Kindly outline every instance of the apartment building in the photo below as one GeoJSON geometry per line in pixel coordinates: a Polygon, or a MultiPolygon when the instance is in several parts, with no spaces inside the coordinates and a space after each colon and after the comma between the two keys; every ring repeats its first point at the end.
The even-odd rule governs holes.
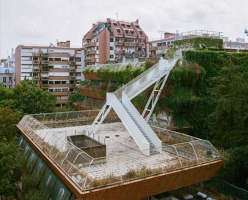
{"type": "Polygon", "coordinates": [[[84,36],[82,40],[82,45],[85,49],[85,65],[104,64],[110,62],[124,62],[137,60],[140,58],[144,58],[148,55],[147,52],[147,46],[148,38],[144,31],[141,28],[137,19],[135,22],[129,22],[118,20],[111,19],[107,18],[105,22],[98,22],[92,26],[92,27],[84,36]]]}
{"type": "Polygon", "coordinates": [[[70,48],[70,41],[65,42],[57,42],[56,46],[52,44],[45,46],[21,45],[17,46],[15,53],[15,58],[16,62],[15,73],[16,73],[15,78],[16,84],[25,79],[28,79],[33,81],[43,89],[48,91],[52,94],[56,96],[56,103],[58,107],[63,105],[68,102],[68,95],[75,91],[75,87],[79,84],[82,79],[82,69],[84,66],[84,52],[82,48],[70,48]]]}
{"type": "Polygon", "coordinates": [[[15,67],[15,57],[12,49],[11,55],[8,56],[7,59],[1,59],[0,62],[0,84],[1,84],[5,87],[9,88],[13,88],[14,87],[14,83],[15,67]]]}
{"type": "Polygon", "coordinates": [[[221,32],[212,31],[206,30],[193,30],[195,31],[180,32],[182,33],[176,32],[177,33],[164,32],[164,37],[160,39],[156,39],[149,42],[149,56],[152,57],[157,57],[164,56],[167,50],[174,46],[173,43],[177,40],[181,40],[193,38],[214,38],[221,39],[221,32]]]}
{"type": "Polygon", "coordinates": [[[224,48],[226,49],[241,50],[248,50],[248,44],[245,40],[244,38],[236,38],[236,41],[232,41],[227,38],[224,42],[224,48]]]}
{"type": "Polygon", "coordinates": [[[10,68],[2,66],[0,66],[0,85],[1,83],[4,87],[9,88],[13,88],[14,84],[14,70],[15,72],[14,68],[10,68]]]}

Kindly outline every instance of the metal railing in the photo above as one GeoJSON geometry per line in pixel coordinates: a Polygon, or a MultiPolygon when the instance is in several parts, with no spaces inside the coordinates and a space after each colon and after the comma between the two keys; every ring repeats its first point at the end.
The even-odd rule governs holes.
{"type": "Polygon", "coordinates": [[[84,118],[90,125],[98,113],[98,110],[89,111],[52,113],[29,115],[24,116],[18,125],[21,131],[25,133],[46,155],[50,157],[54,164],[58,166],[65,174],[69,178],[82,190],[89,190],[91,189],[124,182],[132,180],[169,172],[191,166],[195,166],[214,161],[220,159],[218,151],[214,148],[210,142],[180,133],[155,127],[152,128],[159,130],[161,134],[166,134],[178,138],[183,137],[182,142],[170,145],[163,145],[163,152],[156,155],[156,159],[144,156],[137,148],[135,144],[130,142],[128,137],[124,138],[121,134],[117,137],[107,137],[103,134],[95,137],[98,141],[105,144],[110,148],[107,152],[108,162],[98,165],[97,163],[101,162],[105,159],[95,159],[83,151],[67,140],[67,136],[84,134],[83,127],[71,127],[67,129],[61,128],[49,128],[46,123],[51,125],[60,123],[65,124],[71,121],[79,122],[84,118]],[[115,148],[119,147],[121,151],[111,150],[112,145],[115,145],[115,148]],[[117,139],[122,137],[122,140],[117,139]]]}

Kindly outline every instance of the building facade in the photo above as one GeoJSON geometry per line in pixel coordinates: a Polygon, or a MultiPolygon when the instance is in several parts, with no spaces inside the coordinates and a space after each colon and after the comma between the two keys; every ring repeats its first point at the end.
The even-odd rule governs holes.
{"type": "Polygon", "coordinates": [[[0,67],[0,85],[1,83],[4,87],[9,88],[13,88],[14,84],[14,68],[2,67],[0,67]]]}
{"type": "Polygon", "coordinates": [[[15,69],[15,56],[12,48],[11,56],[10,54],[7,59],[1,59],[0,62],[0,84],[7,88],[13,88],[15,83],[14,81],[15,69]]]}
{"type": "Polygon", "coordinates": [[[221,32],[212,31],[204,30],[196,30],[192,31],[184,32],[179,33],[179,32],[174,33],[166,32],[164,34],[164,38],[150,41],[149,44],[149,56],[152,57],[158,57],[163,56],[167,53],[165,52],[172,47],[174,47],[174,41],[187,39],[196,38],[214,38],[221,39],[221,32]]]}
{"type": "Polygon", "coordinates": [[[147,46],[148,38],[144,31],[141,28],[137,19],[135,22],[129,22],[111,19],[107,18],[105,22],[98,22],[92,26],[92,27],[84,36],[82,40],[82,44],[85,49],[85,65],[104,64],[111,62],[124,62],[137,60],[140,58],[145,58],[147,55],[147,46]]]}
{"type": "Polygon", "coordinates": [[[245,40],[244,38],[236,38],[236,41],[226,40],[224,42],[224,48],[226,49],[241,50],[248,50],[248,44],[245,40]]]}
{"type": "Polygon", "coordinates": [[[25,79],[31,80],[43,89],[48,91],[52,94],[56,96],[56,103],[58,107],[63,105],[68,102],[68,95],[75,91],[75,87],[79,84],[82,79],[82,70],[84,66],[84,52],[82,48],[70,48],[70,41],[65,42],[58,42],[56,47],[52,43],[48,46],[36,46],[20,45],[16,48],[15,57],[16,62],[15,73],[15,78],[16,84],[25,79]]]}

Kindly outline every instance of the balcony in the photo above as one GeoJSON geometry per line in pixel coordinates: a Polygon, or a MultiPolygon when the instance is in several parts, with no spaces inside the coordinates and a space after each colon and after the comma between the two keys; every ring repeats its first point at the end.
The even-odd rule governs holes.
{"type": "Polygon", "coordinates": [[[95,63],[96,62],[96,58],[89,58],[85,60],[85,62],[90,63],[95,63]]]}
{"type": "Polygon", "coordinates": [[[96,50],[88,50],[90,51],[86,51],[85,54],[86,55],[95,55],[96,54],[96,50]]]}
{"type": "Polygon", "coordinates": [[[33,75],[32,80],[39,80],[39,76],[34,76],[33,75]]]}
{"type": "Polygon", "coordinates": [[[33,52],[32,55],[33,57],[38,56],[42,55],[41,54],[40,52],[33,52]]]}
{"type": "Polygon", "coordinates": [[[39,72],[39,68],[34,68],[33,67],[32,72],[39,72]]]}
{"type": "Polygon", "coordinates": [[[117,41],[119,42],[115,42],[116,47],[117,46],[119,46],[123,45],[123,42],[117,41]]]}
{"type": "Polygon", "coordinates": [[[72,65],[76,65],[76,62],[74,61],[70,61],[69,64],[72,65]]]}
{"type": "Polygon", "coordinates": [[[32,64],[40,64],[40,61],[38,60],[34,60],[33,59],[32,64]]]}
{"type": "Polygon", "coordinates": [[[70,76],[69,79],[72,80],[76,80],[76,76],[70,76]]]}
{"type": "Polygon", "coordinates": [[[42,60],[42,64],[48,64],[49,61],[47,60],[42,60]]]}
{"type": "Polygon", "coordinates": [[[42,70],[40,71],[44,72],[48,72],[50,70],[47,68],[42,68],[42,70]]]}
{"type": "Polygon", "coordinates": [[[136,46],[136,43],[130,42],[125,42],[124,45],[127,46],[134,46],[132,47],[136,46]]]}
{"type": "Polygon", "coordinates": [[[138,43],[139,48],[140,47],[142,47],[146,44],[144,43],[138,43]]]}
{"type": "Polygon", "coordinates": [[[74,67],[70,67],[70,71],[69,69],[70,72],[75,72],[76,70],[76,68],[74,67]]]}
{"type": "Polygon", "coordinates": [[[40,78],[43,80],[48,80],[50,78],[48,76],[44,76],[40,78]]]}
{"type": "Polygon", "coordinates": [[[49,53],[41,53],[42,57],[48,57],[49,55],[49,53]]]}
{"type": "Polygon", "coordinates": [[[41,84],[41,87],[44,88],[48,88],[50,86],[47,84],[41,84]]]}
{"type": "Polygon", "coordinates": [[[125,50],[115,50],[115,54],[124,54],[125,52],[125,50]]]}
{"type": "Polygon", "coordinates": [[[95,47],[96,45],[96,43],[94,42],[90,42],[85,45],[86,48],[91,47],[95,47]]]}

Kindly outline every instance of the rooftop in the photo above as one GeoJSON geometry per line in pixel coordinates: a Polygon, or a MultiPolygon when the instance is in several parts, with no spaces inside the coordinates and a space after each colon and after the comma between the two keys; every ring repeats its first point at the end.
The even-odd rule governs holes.
{"type": "MultiPolygon", "coordinates": [[[[136,144],[130,136],[125,128],[115,115],[109,115],[106,120],[106,124],[102,124],[98,132],[94,137],[95,140],[106,145],[106,157],[94,158],[68,140],[68,136],[85,134],[87,127],[91,124],[98,112],[98,110],[87,111],[25,115],[18,125],[18,127],[29,140],[36,145],[38,149],[51,159],[53,163],[64,172],[68,179],[74,182],[81,191],[86,191],[101,187],[118,184],[151,176],[167,173],[171,171],[179,170],[190,167],[198,166],[221,160],[218,152],[208,141],[193,137],[180,133],[156,127],[152,127],[159,137],[163,142],[163,152],[150,156],[145,156],[138,148],[136,144]]],[[[25,149],[24,153],[29,150],[25,149]]]]}

